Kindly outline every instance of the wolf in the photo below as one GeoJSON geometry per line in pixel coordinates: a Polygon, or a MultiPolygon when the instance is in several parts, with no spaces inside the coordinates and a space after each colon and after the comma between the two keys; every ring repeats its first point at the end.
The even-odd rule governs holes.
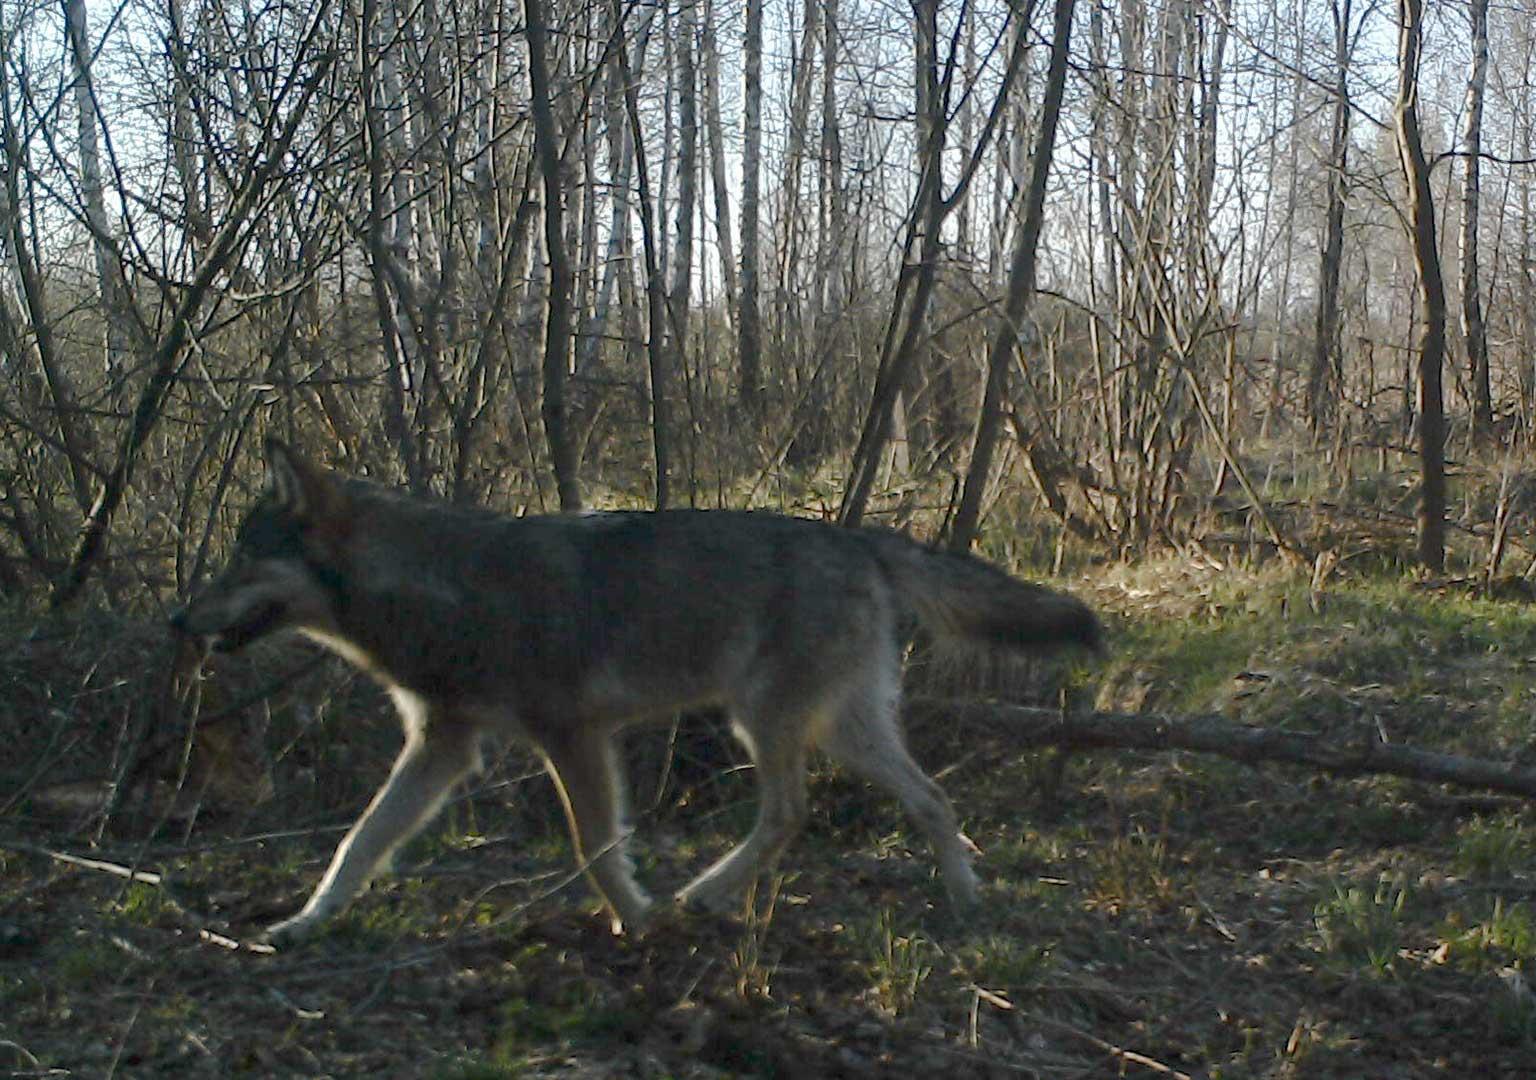
{"type": "Polygon", "coordinates": [[[484,743],[520,738],[538,750],[561,797],[579,862],[607,908],[615,932],[643,929],[654,908],[626,856],[626,791],[615,737],[626,727],[702,707],[723,707],[754,764],[759,808],[748,837],[677,893],[681,904],[722,912],[780,854],[807,817],[807,756],[813,748],[895,796],[934,850],[951,900],[964,909],[978,898],[972,851],[949,800],[908,754],[899,725],[901,657],[906,630],[915,620],[939,638],[1013,652],[1102,644],[1102,625],[1088,606],[1069,595],[1023,582],[969,554],[932,550],[899,534],[757,512],[676,510],[512,517],[417,498],[319,467],[277,440],[266,443],[266,489],[242,520],[228,567],[170,619],[174,631],[232,651],[279,630],[298,630],[370,674],[390,693],[404,727],[404,745],[386,781],[342,841],[315,891],[299,913],[266,929],[267,939],[288,944],[312,934],[363,890],[399,846],[432,819],[456,784],[479,768],[484,743]]]}

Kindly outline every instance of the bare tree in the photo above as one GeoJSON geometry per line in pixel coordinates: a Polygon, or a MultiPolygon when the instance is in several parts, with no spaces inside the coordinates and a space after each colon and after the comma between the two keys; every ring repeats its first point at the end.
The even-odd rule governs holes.
{"type": "Polygon", "coordinates": [[[903,245],[903,259],[881,345],[879,364],[850,468],[850,481],[839,507],[838,521],[855,527],[863,521],[892,428],[897,406],[911,373],[936,282],[944,223],[964,198],[1008,106],[1016,79],[1022,70],[1027,36],[1022,30],[1033,14],[1033,3],[1010,15],[1018,29],[989,116],[961,169],[952,192],[945,194],[943,169],[950,100],[960,53],[953,40],[945,57],[940,59],[937,3],[925,0],[915,4],[918,123],[918,178],[903,245]]]}
{"type": "Polygon", "coordinates": [[[562,510],[579,510],[583,504],[579,477],[579,465],[566,398],[567,377],[572,338],[571,306],[572,274],[565,239],[564,212],[565,186],[562,179],[561,150],[551,104],[551,87],[547,54],[547,15],[543,0],[525,0],[526,28],[529,61],[530,103],[535,128],[535,144],[544,190],[544,237],[549,276],[547,295],[543,367],[543,396],[541,411],[562,510]]]}
{"type": "Polygon", "coordinates": [[[104,363],[109,378],[114,384],[123,379],[129,360],[132,330],[120,262],[115,253],[113,237],[106,210],[105,189],[98,134],[100,125],[92,74],[93,47],[89,37],[85,0],[64,0],[65,25],[73,71],[74,92],[78,121],[80,182],[86,222],[91,233],[101,308],[105,329],[104,363]]]}
{"type": "Polygon", "coordinates": [[[1031,157],[1031,169],[1021,221],[1009,267],[1006,299],[989,347],[985,391],[976,427],[975,440],[961,498],[951,526],[950,547],[956,550],[969,549],[976,536],[999,430],[1008,372],[1023,329],[1025,314],[1035,291],[1038,244],[1045,212],[1045,195],[1050,174],[1065,85],[1075,0],[1056,0],[1046,86],[1031,157]]]}
{"type": "Polygon", "coordinates": [[[678,60],[677,89],[679,128],[679,143],[677,167],[678,194],[669,317],[674,344],[673,357],[676,367],[681,367],[681,354],[686,346],[689,309],[692,301],[694,219],[697,208],[699,130],[697,100],[698,84],[696,59],[698,50],[695,0],[683,0],[678,14],[677,56],[678,60]]]}
{"type": "Polygon", "coordinates": [[[1468,17],[1471,27],[1472,55],[1467,87],[1462,145],[1464,157],[1459,253],[1461,288],[1461,321],[1468,357],[1467,371],[1472,391],[1471,429],[1474,441],[1485,440],[1492,435],[1493,415],[1486,327],[1483,314],[1479,271],[1482,129],[1488,60],[1488,0],[1469,0],[1468,17]]]}
{"type": "Polygon", "coordinates": [[[759,275],[761,147],[763,0],[745,0],[746,28],[743,87],[744,99],[743,124],[741,228],[741,265],[738,283],[739,295],[738,326],[741,403],[750,416],[759,408],[762,376],[762,340],[759,275]]]}
{"type": "MultiPolygon", "coordinates": [[[[672,424],[670,416],[671,356],[666,339],[666,290],[658,254],[661,245],[655,220],[635,77],[627,59],[627,48],[620,39],[616,53],[635,150],[637,179],[646,279],[651,416],[650,421],[654,471],[654,508],[665,509],[671,502],[671,440],[672,424]]],[[[615,20],[622,20],[621,0],[614,0],[615,20]]]]}
{"type": "MultiPolygon", "coordinates": [[[[703,78],[705,123],[707,132],[710,178],[715,213],[716,231],[726,311],[732,320],[737,319],[737,268],[731,229],[730,194],[725,165],[726,151],[720,100],[720,56],[715,26],[716,8],[712,0],[705,0],[700,49],[704,67],[703,78]]],[[[742,387],[746,385],[746,371],[742,370],[742,387]]]]}
{"type": "Polygon", "coordinates": [[[147,375],[140,389],[130,417],[67,564],[55,579],[50,604],[55,610],[76,600],[107,540],[109,528],[127,492],[147,440],[162,418],[166,399],[186,362],[194,321],[209,302],[215,281],[222,276],[251,237],[253,212],[262,201],[308,113],[308,108],[328,73],[335,53],[320,46],[318,39],[326,21],[327,7],[319,5],[295,52],[293,66],[283,80],[255,135],[257,151],[235,190],[221,227],[216,231],[190,282],[182,290],[149,358],[147,375]]]}
{"type": "Polygon", "coordinates": [[[1319,262],[1316,326],[1308,388],[1307,412],[1314,433],[1322,430],[1333,417],[1342,378],[1339,354],[1339,291],[1343,252],[1345,187],[1349,166],[1351,99],[1348,79],[1355,32],[1351,22],[1352,0],[1332,0],[1331,7],[1334,37],[1334,55],[1330,141],[1326,169],[1326,203],[1324,233],[1319,262]]]}
{"type": "Polygon", "coordinates": [[[1419,343],[1418,378],[1418,437],[1421,489],[1418,516],[1418,554],[1420,562],[1433,572],[1443,569],[1445,552],[1445,423],[1442,385],[1447,309],[1438,250],[1432,188],[1419,127],[1419,74],[1423,37],[1423,0],[1398,0],[1398,90],[1394,110],[1398,151],[1408,195],[1408,213],[1424,324],[1419,343]]]}

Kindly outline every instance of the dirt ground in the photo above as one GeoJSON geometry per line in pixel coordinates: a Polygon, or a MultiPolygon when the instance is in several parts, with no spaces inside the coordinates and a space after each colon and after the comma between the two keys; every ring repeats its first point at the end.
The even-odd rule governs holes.
{"type": "MultiPolygon", "coordinates": [[[[191,737],[155,710],[166,658],[155,628],[121,625],[97,648],[94,627],[22,628],[0,643],[0,731],[13,746],[0,788],[0,1073],[18,1076],[875,1076],[1510,1077],[1530,1075],[1536,1014],[1527,981],[1536,952],[1532,864],[1536,820],[1522,801],[1380,777],[1337,778],[1184,754],[1024,752],[1002,730],[960,721],[913,730],[914,751],[950,792],[983,853],[984,908],[959,920],[946,908],[931,860],[890,803],[820,765],[813,781],[814,819],[772,884],[736,919],[669,915],[641,938],[613,937],[573,868],[549,784],[522,754],[508,754],[403,855],[396,870],[318,941],[278,952],[254,944],[260,927],[303,902],[342,830],[386,771],[397,738],[381,697],[340,668],[292,647],[235,660],[210,675],[201,716],[217,738],[191,737]],[[136,777],[103,817],[102,779],[136,777]],[[124,763],[157,756],[148,775],[124,763]]],[[[1091,585],[1116,623],[1117,659],[1040,676],[1079,705],[1220,707],[1247,721],[1342,733],[1364,722],[1418,746],[1528,761],[1534,619],[1516,606],[1365,586],[1297,615],[1285,582],[1164,582],[1124,577],[1091,585]]],[[[635,740],[640,874],[660,894],[743,834],[752,814],[750,779],[708,718],[635,740]]]]}

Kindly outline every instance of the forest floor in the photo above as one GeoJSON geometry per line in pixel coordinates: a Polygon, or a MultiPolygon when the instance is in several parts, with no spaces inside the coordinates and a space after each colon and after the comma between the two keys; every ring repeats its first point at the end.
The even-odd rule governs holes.
{"type": "MultiPolygon", "coordinates": [[[[314,665],[296,645],[226,661],[207,682],[269,690],[288,664],[276,695],[225,714],[257,715],[270,765],[246,762],[245,801],[209,781],[202,804],[124,800],[104,826],[84,793],[122,757],[154,684],[159,630],[127,624],[44,628],[17,618],[0,629],[0,771],[0,1075],[49,1076],[806,1077],[1526,1077],[1536,1043],[1536,813],[1523,801],[1375,776],[1336,779],[1294,766],[1250,766],[1187,753],[1025,751],[994,725],[926,723],[910,733],[915,752],[952,795],[983,855],[984,907],[958,923],[946,909],[931,859],[890,802],[820,764],[813,778],[813,821],[787,857],[777,892],[739,920],[668,916],[642,938],[612,936],[572,865],[550,784],[520,753],[507,756],[400,857],[399,866],[319,940],[276,952],[251,947],[261,926],[301,904],[344,827],[386,772],[397,738],[383,698],[337,664],[314,665]]],[[[1111,659],[1041,670],[1075,707],[1223,712],[1236,721],[1351,738],[1367,733],[1423,748],[1536,764],[1536,610],[1523,599],[1487,599],[1460,585],[1337,578],[1320,594],[1288,575],[1170,558],[1067,582],[1104,611],[1113,626],[1111,659]]],[[[639,871],[659,895],[741,836],[752,816],[751,780],[708,719],[636,740],[639,871]]]]}

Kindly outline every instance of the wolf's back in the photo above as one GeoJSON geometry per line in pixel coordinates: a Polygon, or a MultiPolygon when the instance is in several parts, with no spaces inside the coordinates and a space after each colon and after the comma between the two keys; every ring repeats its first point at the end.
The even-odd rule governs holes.
{"type": "Polygon", "coordinates": [[[868,532],[877,556],[914,616],[931,632],[955,640],[983,643],[1013,651],[1037,651],[1074,644],[1096,651],[1102,649],[1102,627],[1095,613],[1079,599],[1039,585],[1024,582],[969,554],[927,548],[895,533],[868,532]]]}

